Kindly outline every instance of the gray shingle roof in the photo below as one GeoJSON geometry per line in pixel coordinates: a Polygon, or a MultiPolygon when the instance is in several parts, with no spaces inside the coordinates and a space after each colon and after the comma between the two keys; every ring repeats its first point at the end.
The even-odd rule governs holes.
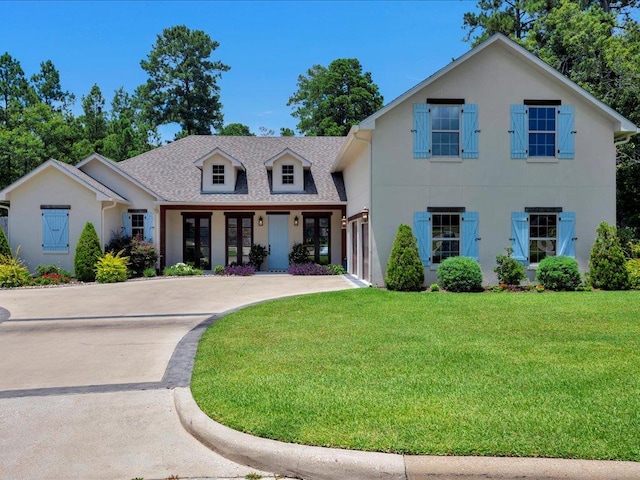
{"type": "Polygon", "coordinates": [[[81,181],[89,185],[96,190],[111,198],[115,201],[125,202],[129,202],[120,195],[74,166],[57,160],[51,160],[64,169],[69,173],[77,178],[81,181]]]}
{"type": "Polygon", "coordinates": [[[346,137],[241,137],[219,136],[190,136],[124,161],[117,164],[122,170],[170,202],[183,203],[232,203],[236,202],[255,203],[333,203],[346,201],[341,175],[331,175],[330,168],[346,137]],[[246,186],[236,189],[236,193],[201,193],[201,170],[194,165],[195,161],[218,147],[239,161],[246,167],[246,186]],[[269,178],[264,162],[288,148],[311,162],[312,188],[302,193],[285,193],[273,194],[270,189],[269,178]]]}

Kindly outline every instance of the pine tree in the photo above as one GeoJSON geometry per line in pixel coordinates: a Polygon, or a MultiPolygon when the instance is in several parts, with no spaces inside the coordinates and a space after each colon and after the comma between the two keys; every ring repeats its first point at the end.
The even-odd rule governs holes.
{"type": "Polygon", "coordinates": [[[590,254],[588,278],[592,286],[606,290],[625,290],[629,289],[629,277],[626,265],[626,260],[617,235],[617,230],[615,226],[611,226],[602,221],[597,230],[597,236],[590,254]]]}

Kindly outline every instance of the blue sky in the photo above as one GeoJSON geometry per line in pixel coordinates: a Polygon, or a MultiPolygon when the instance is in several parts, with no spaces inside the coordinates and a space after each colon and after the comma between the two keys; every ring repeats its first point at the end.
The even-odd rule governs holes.
{"type": "MultiPolygon", "coordinates": [[[[466,0],[384,1],[256,1],[252,2],[234,1],[18,1],[0,0],[0,53],[7,52],[21,62],[22,68],[29,77],[38,71],[40,62],[50,59],[59,71],[63,88],[77,95],[76,112],[80,112],[80,97],[87,94],[96,82],[109,102],[115,89],[122,86],[130,93],[147,79],[139,61],[147,56],[159,33],[166,27],[183,24],[190,28],[203,30],[221,44],[211,57],[232,67],[219,81],[225,123],[245,123],[257,134],[260,126],[279,132],[280,127],[295,128],[297,122],[286,103],[296,89],[297,77],[314,64],[327,65],[336,58],[358,58],[366,71],[370,71],[387,103],[471,48],[463,39],[462,19],[464,12],[475,9],[475,1],[466,0]]],[[[171,129],[164,129],[165,138],[171,129]]]]}

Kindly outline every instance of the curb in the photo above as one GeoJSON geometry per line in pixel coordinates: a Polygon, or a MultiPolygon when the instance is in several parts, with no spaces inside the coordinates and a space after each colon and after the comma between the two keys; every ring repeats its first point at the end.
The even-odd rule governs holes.
{"type": "Polygon", "coordinates": [[[291,444],[268,439],[260,438],[233,430],[212,420],[199,409],[188,387],[174,389],[174,401],[179,418],[185,429],[206,446],[232,461],[265,471],[271,471],[285,476],[319,480],[347,479],[352,480],[372,480],[376,479],[395,480],[406,480],[404,461],[401,455],[370,452],[364,452],[291,444]]]}
{"type": "Polygon", "coordinates": [[[257,437],[234,430],[214,421],[201,411],[193,398],[189,386],[173,389],[174,404],[181,423],[188,432],[210,449],[233,461],[256,469],[308,480],[333,480],[338,479],[361,480],[449,480],[453,479],[468,480],[500,479],[505,480],[526,479],[539,480],[640,480],[640,463],[625,461],[610,461],[534,458],[498,457],[420,456],[404,456],[397,454],[358,451],[291,444],[257,437]]]}

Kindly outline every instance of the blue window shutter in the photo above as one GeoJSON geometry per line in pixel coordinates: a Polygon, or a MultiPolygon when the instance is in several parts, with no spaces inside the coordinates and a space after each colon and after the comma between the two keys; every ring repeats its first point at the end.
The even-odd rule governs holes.
{"type": "Polygon", "coordinates": [[[144,235],[145,241],[150,242],[154,241],[153,240],[153,213],[146,213],[144,216],[144,235]]]}
{"type": "Polygon", "coordinates": [[[414,158],[424,159],[430,157],[429,136],[430,138],[429,106],[425,104],[418,103],[413,105],[414,124],[413,131],[413,152],[414,158]]]}
{"type": "Polygon", "coordinates": [[[557,112],[558,126],[558,159],[574,159],[574,110],[573,106],[567,105],[560,105],[557,112]]]}
{"type": "Polygon", "coordinates": [[[559,214],[558,243],[556,250],[558,256],[566,256],[575,258],[575,212],[563,212],[559,214]]]}
{"type": "Polygon", "coordinates": [[[519,261],[525,266],[529,264],[529,225],[528,214],[525,212],[512,212],[512,240],[513,258],[519,261]]]}
{"type": "Polygon", "coordinates": [[[69,248],[69,213],[68,209],[46,209],[42,211],[42,224],[43,236],[42,247],[44,252],[67,252],[69,248]]]}
{"type": "Polygon", "coordinates": [[[413,231],[417,240],[419,253],[421,259],[424,266],[430,266],[431,246],[431,216],[430,212],[420,211],[414,213],[414,218],[413,231]]]}
{"type": "Polygon", "coordinates": [[[462,158],[478,158],[479,153],[478,138],[479,129],[478,128],[478,109],[476,104],[464,104],[462,107],[462,158]]]}
{"type": "Polygon", "coordinates": [[[510,133],[511,139],[511,159],[526,159],[528,156],[528,129],[527,120],[528,114],[526,105],[515,104],[511,106],[511,129],[510,133]]]}
{"type": "Polygon", "coordinates": [[[122,224],[124,231],[124,235],[128,237],[132,237],[132,215],[126,212],[122,214],[122,224]]]}
{"type": "Polygon", "coordinates": [[[466,212],[462,214],[462,242],[461,249],[462,251],[461,256],[470,257],[477,261],[479,260],[478,248],[479,236],[479,216],[478,212],[466,212]]]}

